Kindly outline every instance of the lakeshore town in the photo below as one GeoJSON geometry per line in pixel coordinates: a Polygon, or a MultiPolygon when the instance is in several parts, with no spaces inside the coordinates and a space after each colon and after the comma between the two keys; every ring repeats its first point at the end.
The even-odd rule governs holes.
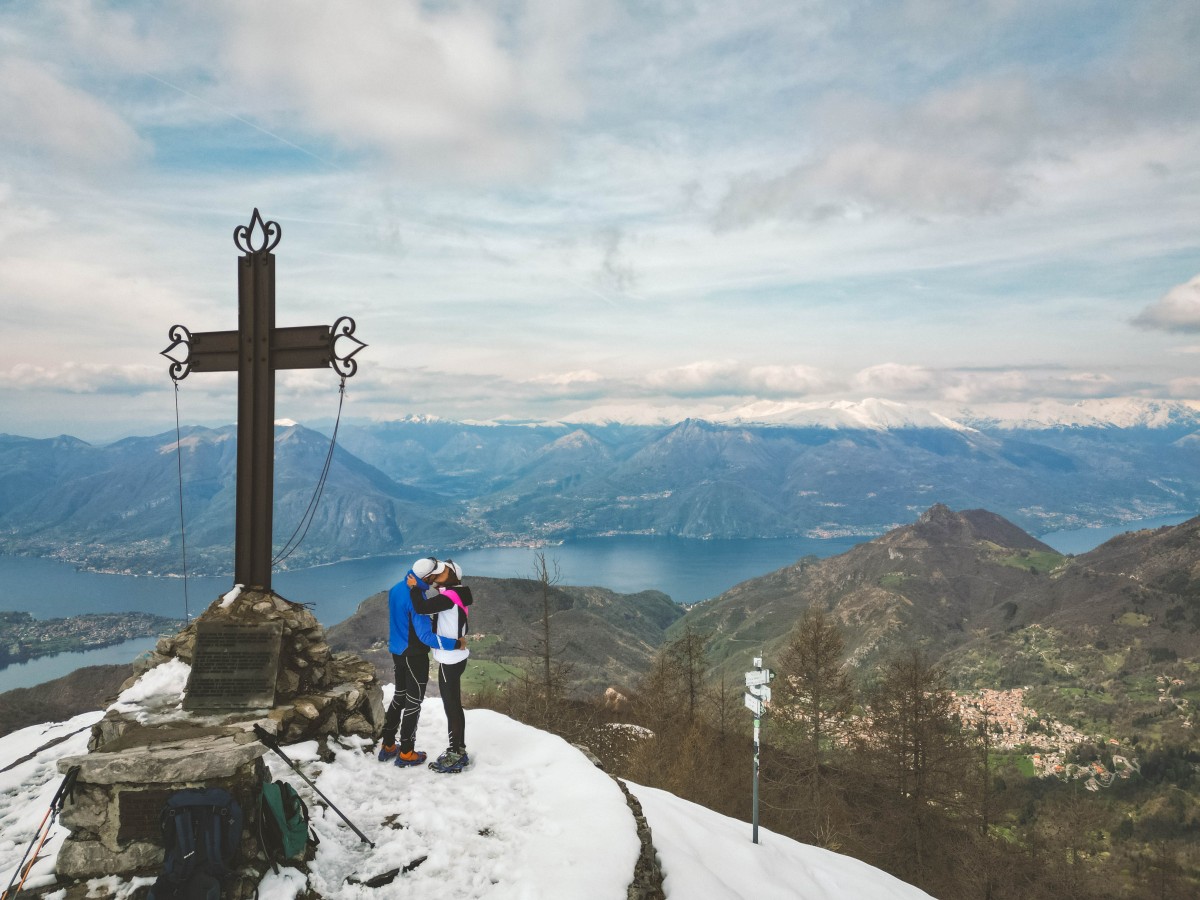
{"type": "Polygon", "coordinates": [[[140,612],[91,614],[49,619],[37,619],[27,612],[0,611],[0,667],[54,654],[101,648],[137,638],[173,633],[183,626],[183,621],[140,612]]]}
{"type": "MultiPolygon", "coordinates": [[[[1088,791],[1097,791],[1141,771],[1138,759],[1121,753],[1120,741],[1086,734],[1069,725],[1042,717],[1024,703],[1025,689],[1017,688],[1005,690],[984,690],[954,694],[957,712],[964,725],[971,727],[986,726],[992,735],[995,747],[1000,750],[1034,750],[1030,757],[1036,774],[1041,777],[1056,777],[1064,781],[1083,780],[1088,791]],[[1083,764],[1067,760],[1070,751],[1083,742],[1106,746],[1111,754],[1112,768],[1097,759],[1083,764]]],[[[1186,698],[1177,696],[1185,686],[1183,680],[1162,675],[1157,678],[1159,703],[1172,705],[1183,717],[1183,727],[1192,727],[1194,720],[1186,698]]]]}

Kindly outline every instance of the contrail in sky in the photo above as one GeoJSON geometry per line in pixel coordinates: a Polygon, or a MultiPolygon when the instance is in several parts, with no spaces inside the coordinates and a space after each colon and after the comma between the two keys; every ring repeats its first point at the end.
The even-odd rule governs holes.
{"type": "Polygon", "coordinates": [[[152,73],[143,70],[144,75],[205,105],[212,109],[256,130],[306,155],[323,164],[339,171],[347,171],[340,166],[310,151],[303,147],[244,118],[152,73]]]}

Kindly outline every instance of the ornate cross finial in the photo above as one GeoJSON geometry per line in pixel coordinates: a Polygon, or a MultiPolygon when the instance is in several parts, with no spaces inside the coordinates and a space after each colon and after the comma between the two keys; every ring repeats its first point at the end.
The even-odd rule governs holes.
{"type": "Polygon", "coordinates": [[[252,218],[249,224],[236,227],[233,234],[235,245],[246,255],[262,252],[269,252],[277,246],[281,237],[281,227],[274,221],[263,221],[258,209],[254,208],[252,218]],[[261,246],[255,246],[255,225],[261,234],[261,246]]]}

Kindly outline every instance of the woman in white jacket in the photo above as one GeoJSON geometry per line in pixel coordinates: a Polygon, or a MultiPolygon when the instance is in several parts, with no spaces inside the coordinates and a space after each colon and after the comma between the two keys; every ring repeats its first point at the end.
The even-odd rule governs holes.
{"type": "MultiPolygon", "coordinates": [[[[464,648],[448,650],[434,649],[432,655],[439,665],[438,685],[447,720],[449,747],[436,761],[429,764],[434,771],[445,773],[460,773],[470,762],[465,743],[465,715],[462,704],[461,681],[470,651],[464,648]]],[[[468,608],[473,603],[470,589],[461,582],[461,566],[447,559],[444,570],[430,579],[431,589],[438,592],[440,597],[428,597],[436,602],[440,610],[433,615],[435,633],[457,641],[465,636],[468,630],[468,608]]]]}

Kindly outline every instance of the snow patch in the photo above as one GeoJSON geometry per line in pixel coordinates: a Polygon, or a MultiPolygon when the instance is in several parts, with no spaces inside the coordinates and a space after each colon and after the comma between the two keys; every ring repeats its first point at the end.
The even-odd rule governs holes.
{"type": "MultiPolygon", "coordinates": [[[[424,766],[404,769],[377,761],[372,744],[354,736],[332,743],[333,761],[321,762],[315,740],[288,746],[283,750],[376,845],[372,850],[279,757],[265,756],[274,777],[290,782],[307,802],[320,843],[307,875],[288,867],[266,875],[259,887],[260,900],[294,900],[307,891],[331,900],[412,896],[432,900],[519,900],[565,896],[579,900],[624,900],[640,847],[634,820],[617,784],[566,741],[485,709],[467,710],[467,738],[473,763],[460,775],[438,775],[424,766]],[[362,882],[381,876],[391,881],[377,889],[362,882]]],[[[759,829],[761,844],[750,843],[750,824],[726,817],[662,791],[629,784],[646,813],[666,876],[665,887],[669,900],[752,898],[920,900],[928,895],[864,863],[759,829]]],[[[7,883],[63,778],[55,766],[60,757],[85,753],[90,726],[101,718],[99,710],[62,723],[26,728],[0,739],[0,781],[0,879],[7,883]]],[[[174,660],[146,673],[120,697],[123,703],[176,699],[186,682],[187,666],[174,660]]],[[[416,741],[433,756],[446,737],[446,720],[439,700],[425,702],[416,741]]],[[[53,864],[67,830],[56,824],[26,886],[52,885],[53,864]]],[[[124,899],[152,880],[103,878],[90,881],[88,896],[124,899]]]]}
{"type": "Polygon", "coordinates": [[[191,667],[178,658],[174,658],[145,672],[128,688],[121,693],[109,709],[131,716],[142,725],[158,714],[173,712],[180,709],[191,667]]]}

